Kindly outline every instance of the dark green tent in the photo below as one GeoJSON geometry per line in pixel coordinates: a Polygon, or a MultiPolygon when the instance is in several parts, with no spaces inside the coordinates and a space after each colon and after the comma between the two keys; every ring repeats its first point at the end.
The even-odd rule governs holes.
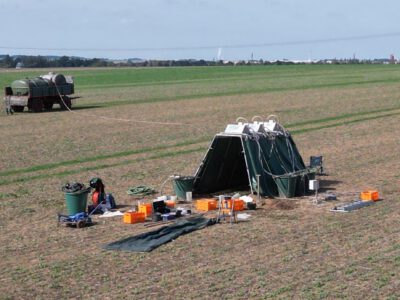
{"type": "Polygon", "coordinates": [[[296,195],[303,195],[307,190],[307,178],[310,174],[304,163],[290,134],[285,130],[256,132],[249,130],[237,134],[227,133],[220,133],[215,136],[204,158],[195,175],[193,191],[194,194],[208,194],[228,190],[241,190],[250,189],[252,193],[258,192],[257,181],[257,175],[259,175],[259,191],[261,196],[277,196],[290,197],[294,196],[294,189],[296,189],[296,195]]]}

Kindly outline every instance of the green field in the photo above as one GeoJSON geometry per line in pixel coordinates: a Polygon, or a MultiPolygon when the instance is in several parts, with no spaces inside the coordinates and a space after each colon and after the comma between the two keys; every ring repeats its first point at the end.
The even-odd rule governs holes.
{"type": "MultiPolygon", "coordinates": [[[[3,137],[0,161],[0,250],[1,256],[0,299],[53,298],[176,298],[180,299],[229,298],[239,299],[256,298],[317,298],[396,299],[400,296],[398,271],[400,266],[399,173],[400,67],[396,65],[293,65],[289,66],[252,66],[161,68],[83,69],[52,70],[74,76],[76,87],[75,113],[58,110],[39,114],[24,112],[12,116],[0,115],[0,126],[3,137]],[[87,182],[96,175],[104,179],[107,189],[126,210],[136,202],[125,193],[129,187],[142,184],[158,187],[171,174],[194,174],[213,136],[239,117],[265,116],[275,114],[291,133],[305,161],[311,155],[323,155],[328,176],[320,177],[323,191],[330,190],[338,195],[338,202],[314,205],[311,199],[279,200],[263,199],[249,221],[232,225],[220,224],[182,237],[149,253],[108,252],[101,249],[102,244],[150,230],[141,224],[126,225],[119,219],[96,219],[97,225],[78,230],[55,226],[56,214],[64,209],[64,199],[59,187],[67,181],[87,182]],[[355,199],[360,191],[369,188],[378,189],[384,200],[371,207],[347,214],[334,214],[328,211],[335,205],[355,199]]],[[[4,87],[14,80],[44,74],[49,70],[0,70],[0,85],[4,87]]],[[[173,192],[168,185],[165,192],[173,192]]]]}
{"type": "MultiPolygon", "coordinates": [[[[356,66],[352,65],[339,65],[335,66],[323,65],[310,66],[305,64],[298,66],[248,66],[226,67],[198,67],[176,68],[138,68],[75,70],[71,69],[65,72],[74,76],[77,93],[85,97],[82,103],[103,107],[130,104],[196,99],[200,97],[213,97],[271,92],[278,91],[291,91],[320,88],[328,88],[382,84],[392,84],[400,81],[400,76],[397,66],[367,65],[356,66]],[[114,97],[111,101],[108,97],[114,97]],[[126,93],[120,91],[125,89],[126,93]]],[[[4,86],[17,79],[37,76],[45,72],[41,70],[2,73],[0,84],[4,86]]]]}

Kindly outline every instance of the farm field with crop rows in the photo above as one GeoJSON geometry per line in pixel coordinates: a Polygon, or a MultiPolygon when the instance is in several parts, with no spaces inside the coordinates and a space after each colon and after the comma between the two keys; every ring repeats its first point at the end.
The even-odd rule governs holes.
{"type": "MultiPolygon", "coordinates": [[[[400,67],[396,65],[294,65],[290,66],[241,66],[219,67],[85,69],[33,70],[0,70],[0,87],[7,86],[14,80],[43,74],[52,71],[74,76],[76,98],[72,112],[58,110],[41,113],[24,112],[6,116],[1,102],[0,128],[2,135],[0,167],[0,299],[55,298],[169,298],[173,299],[208,298],[377,298],[398,299],[400,283],[400,159],[400,67]],[[308,197],[289,200],[266,199],[248,221],[235,224],[219,224],[184,236],[149,253],[114,252],[102,250],[103,244],[150,230],[141,224],[127,225],[120,218],[95,220],[98,224],[82,229],[57,227],[56,216],[66,206],[60,187],[67,181],[87,182],[93,177],[101,177],[105,182],[107,192],[113,193],[118,204],[130,207],[134,201],[126,192],[129,187],[144,184],[158,188],[170,174],[193,175],[204,155],[214,135],[241,116],[249,119],[256,115],[266,116],[271,114],[277,115],[281,123],[291,132],[301,154],[307,163],[309,155],[323,155],[327,176],[320,177],[323,190],[330,190],[338,195],[338,202],[315,205],[308,197]],[[328,212],[334,205],[354,200],[361,190],[378,189],[383,200],[370,207],[345,214],[328,212]]],[[[172,186],[166,186],[166,192],[172,193],[172,186]]]]}

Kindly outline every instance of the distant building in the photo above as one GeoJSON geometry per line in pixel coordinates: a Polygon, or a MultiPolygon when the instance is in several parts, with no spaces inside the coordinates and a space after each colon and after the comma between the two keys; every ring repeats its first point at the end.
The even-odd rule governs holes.
{"type": "Polygon", "coordinates": [[[16,65],[16,69],[20,69],[24,68],[24,66],[23,62],[18,62],[16,65]]]}
{"type": "Polygon", "coordinates": [[[391,54],[389,58],[389,63],[391,64],[395,64],[395,58],[393,54],[391,54]]]}

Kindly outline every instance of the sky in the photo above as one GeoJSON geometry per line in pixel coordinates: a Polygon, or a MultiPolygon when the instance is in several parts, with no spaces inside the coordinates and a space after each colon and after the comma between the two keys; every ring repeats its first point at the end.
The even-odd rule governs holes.
{"type": "Polygon", "coordinates": [[[400,1],[392,0],[336,0],[332,1],[314,0],[179,0],[115,0],[109,1],[87,0],[0,0],[0,54],[23,55],[62,55],[121,59],[134,57],[146,59],[223,59],[227,60],[254,59],[274,60],[279,59],[304,60],[330,58],[388,58],[391,53],[400,58],[400,23],[398,15],[400,10],[400,1]]]}

